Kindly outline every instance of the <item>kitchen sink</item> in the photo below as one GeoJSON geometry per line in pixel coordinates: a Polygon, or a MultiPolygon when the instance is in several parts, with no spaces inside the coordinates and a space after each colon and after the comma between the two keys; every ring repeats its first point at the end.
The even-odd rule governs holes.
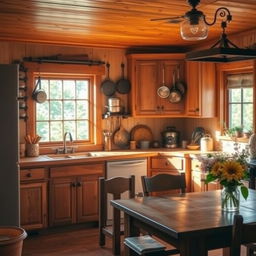
{"type": "Polygon", "coordinates": [[[45,156],[48,158],[56,160],[73,159],[77,159],[81,158],[92,157],[93,155],[89,152],[82,152],[80,153],[75,153],[63,154],[47,155],[45,156]]]}

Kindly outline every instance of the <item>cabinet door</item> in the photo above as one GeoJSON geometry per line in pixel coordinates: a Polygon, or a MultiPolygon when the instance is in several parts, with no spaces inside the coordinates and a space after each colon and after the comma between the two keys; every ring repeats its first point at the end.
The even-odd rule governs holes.
{"type": "Polygon", "coordinates": [[[153,115],[160,111],[160,107],[158,103],[157,88],[161,86],[158,79],[158,61],[154,60],[149,60],[145,61],[136,61],[136,78],[135,101],[135,115],[153,115]]]}
{"type": "MultiPolygon", "coordinates": [[[[184,71],[184,66],[183,62],[179,61],[162,61],[160,66],[159,75],[159,76],[162,80],[162,70],[164,67],[165,81],[165,85],[166,85],[170,88],[172,88],[174,80],[176,81],[176,77],[173,77],[175,71],[176,73],[178,68],[180,69],[180,81],[184,81],[183,77],[184,71]]],[[[168,115],[180,115],[184,113],[185,109],[185,101],[184,97],[179,103],[171,103],[168,99],[168,98],[163,99],[159,97],[159,105],[161,110],[161,114],[168,115]]]]}
{"type": "Polygon", "coordinates": [[[188,91],[187,89],[186,111],[188,116],[199,117],[216,117],[216,90],[215,67],[215,63],[193,62],[187,62],[187,83],[188,91]]]}
{"type": "Polygon", "coordinates": [[[76,206],[76,189],[77,183],[75,177],[70,177],[68,178],[55,178],[51,180],[50,185],[50,193],[49,197],[50,205],[50,226],[60,225],[67,224],[76,223],[76,214],[75,210],[76,206]]]}
{"type": "Polygon", "coordinates": [[[77,195],[77,222],[94,221],[98,220],[98,180],[101,175],[86,175],[88,176],[83,176],[78,178],[77,195]]]}
{"type": "Polygon", "coordinates": [[[200,171],[192,171],[191,174],[191,192],[201,192],[206,191],[206,187],[203,181],[202,182],[201,173],[200,171]]]}
{"type": "Polygon", "coordinates": [[[47,187],[45,182],[40,182],[36,183],[20,184],[20,211],[21,225],[25,230],[38,229],[43,228],[47,226],[47,191],[46,187],[47,187]]]}
{"type": "Polygon", "coordinates": [[[188,116],[199,116],[200,114],[200,94],[201,94],[199,82],[200,82],[199,77],[199,63],[197,62],[187,62],[187,92],[186,111],[188,116]]]}

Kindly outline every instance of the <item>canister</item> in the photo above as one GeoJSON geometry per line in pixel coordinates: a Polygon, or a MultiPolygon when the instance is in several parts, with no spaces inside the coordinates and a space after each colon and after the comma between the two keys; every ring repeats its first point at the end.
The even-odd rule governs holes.
{"type": "Polygon", "coordinates": [[[206,152],[214,150],[213,149],[213,140],[209,134],[207,134],[203,136],[200,141],[200,149],[202,152],[206,152]]]}

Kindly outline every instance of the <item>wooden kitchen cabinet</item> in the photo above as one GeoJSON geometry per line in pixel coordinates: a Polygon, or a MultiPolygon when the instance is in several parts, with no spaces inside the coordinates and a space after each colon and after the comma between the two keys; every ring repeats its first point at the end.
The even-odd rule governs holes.
{"type": "Polygon", "coordinates": [[[46,173],[44,168],[36,168],[34,169],[26,169],[20,171],[20,178],[21,182],[20,189],[20,215],[21,225],[25,230],[39,229],[47,227],[48,223],[47,218],[48,220],[48,213],[47,215],[48,210],[47,205],[48,204],[47,197],[47,188],[46,173]]]}
{"type": "Polygon", "coordinates": [[[134,117],[153,117],[176,116],[183,116],[185,109],[185,99],[178,103],[170,103],[168,99],[159,97],[157,93],[158,88],[163,85],[163,73],[166,86],[171,87],[173,84],[173,73],[179,66],[181,79],[183,78],[184,70],[184,60],[183,62],[184,55],[180,54],[163,54],[165,55],[158,54],[154,55],[150,54],[136,54],[128,56],[128,74],[132,83],[131,104],[132,113],[134,117]]]}
{"type": "Polygon", "coordinates": [[[202,172],[201,168],[201,164],[199,160],[195,159],[191,159],[191,192],[200,192],[214,190],[220,189],[221,187],[218,181],[207,184],[205,184],[205,176],[206,174],[202,172]]]}
{"type": "Polygon", "coordinates": [[[216,68],[214,63],[200,62],[193,62],[189,61],[186,64],[187,84],[187,88],[186,111],[186,116],[191,117],[208,117],[208,118],[216,116],[216,94],[217,90],[216,79],[216,68]]]}
{"type": "Polygon", "coordinates": [[[51,168],[50,173],[51,178],[50,181],[50,218],[49,222],[50,226],[64,225],[66,224],[79,223],[89,221],[98,221],[98,181],[99,177],[104,176],[104,166],[103,162],[98,164],[94,164],[57,167],[51,168]]]}

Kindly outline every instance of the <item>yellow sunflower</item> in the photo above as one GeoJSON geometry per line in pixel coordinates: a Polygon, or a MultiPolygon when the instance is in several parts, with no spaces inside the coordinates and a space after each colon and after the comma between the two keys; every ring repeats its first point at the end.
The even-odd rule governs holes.
{"type": "Polygon", "coordinates": [[[212,165],[211,174],[216,177],[221,176],[222,172],[223,164],[220,162],[215,162],[213,166],[212,165]]]}
{"type": "Polygon", "coordinates": [[[227,181],[236,180],[241,180],[244,176],[244,168],[239,162],[230,160],[231,161],[224,162],[223,164],[222,175],[222,179],[226,179],[227,181]]]}

